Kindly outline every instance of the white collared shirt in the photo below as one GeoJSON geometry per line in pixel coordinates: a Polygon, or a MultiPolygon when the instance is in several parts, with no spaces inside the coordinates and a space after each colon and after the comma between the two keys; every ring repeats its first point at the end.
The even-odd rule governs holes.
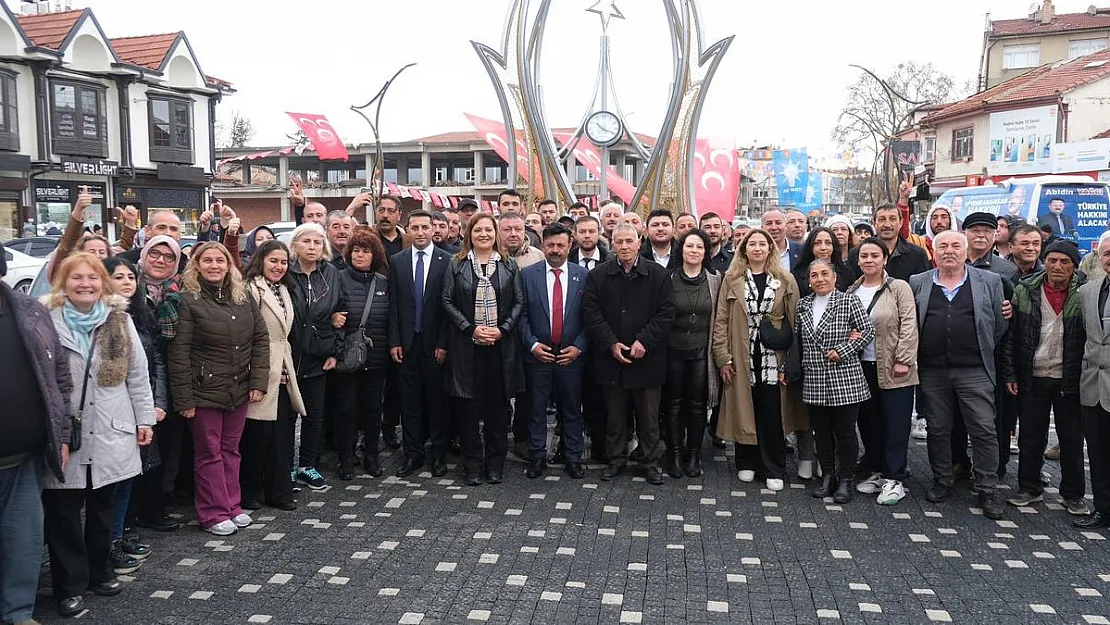
{"type": "Polygon", "coordinates": [[[780,258],[780,263],[782,268],[787,271],[792,271],[793,269],[790,264],[790,251],[789,240],[786,246],[779,254],[780,258]]]}
{"type": "Polygon", "coordinates": [[[653,247],[652,252],[655,262],[665,269],[669,267],[669,262],[671,258],[672,254],[671,252],[661,256],[656,253],[653,247]]]}
{"type": "MultiPolygon", "coordinates": [[[[548,298],[548,315],[549,323],[553,323],[554,317],[554,310],[553,306],[554,298],[555,276],[553,269],[561,269],[560,281],[563,309],[563,320],[564,332],[566,327],[566,311],[569,275],[568,265],[565,261],[561,267],[554,267],[545,261],[545,267],[546,287],[548,298]]],[[[530,351],[534,349],[540,342],[537,342],[530,346],[530,351]]]]}
{"type": "Polygon", "coordinates": [[[418,259],[417,253],[424,252],[424,270],[422,287],[422,291],[427,295],[425,288],[429,272],[433,252],[436,248],[432,243],[422,250],[413,246],[411,247],[412,269],[412,278],[414,285],[416,278],[416,271],[418,259]]]}
{"type": "Polygon", "coordinates": [[[602,262],[600,258],[600,251],[596,246],[593,251],[592,255],[586,255],[579,249],[579,264],[588,271],[602,262]],[[593,261],[592,266],[586,261],[593,261]]]}

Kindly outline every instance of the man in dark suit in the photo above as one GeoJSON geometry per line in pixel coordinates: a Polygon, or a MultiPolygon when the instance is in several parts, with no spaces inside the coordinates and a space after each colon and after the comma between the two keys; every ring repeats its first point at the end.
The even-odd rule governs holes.
{"type": "Polygon", "coordinates": [[[699,226],[706,233],[712,247],[707,251],[712,268],[723,276],[733,259],[733,253],[726,249],[727,236],[726,227],[720,216],[713,212],[707,212],[702,214],[699,226]]]}
{"type": "Polygon", "coordinates": [[[770,234],[775,243],[782,268],[792,272],[796,267],[802,253],[803,245],[790,240],[786,237],[786,217],[782,210],[775,208],[763,212],[761,224],[762,228],[770,234]]]}
{"type": "Polygon", "coordinates": [[[424,441],[431,438],[432,474],[438,477],[447,472],[445,456],[450,429],[443,405],[440,380],[441,366],[446,359],[447,323],[439,302],[445,273],[449,265],[449,255],[432,244],[432,215],[426,211],[418,210],[410,214],[407,234],[411,239],[412,246],[391,257],[389,278],[392,291],[390,299],[389,342],[391,359],[399,365],[403,443],[406,458],[395,474],[399,477],[405,477],[419,471],[424,463],[424,441]]]}
{"type": "Polygon", "coordinates": [[[605,389],[607,416],[606,442],[609,464],[602,474],[604,480],[615,480],[624,470],[627,460],[627,433],[630,404],[635,406],[639,444],[644,450],[642,462],[647,466],[646,480],[655,486],[663,483],[660,465],[659,413],[662,384],[665,380],[667,352],[666,334],[676,315],[669,273],[655,262],[639,255],[636,230],[624,223],[614,231],[613,244],[615,258],[590,271],[584,301],[584,319],[595,348],[606,352],[596,360],[596,376],[605,389]]]}
{"type": "MultiPolygon", "coordinates": [[[[601,386],[595,376],[587,374],[595,369],[594,359],[599,355],[596,350],[588,350],[585,356],[584,369],[587,373],[582,381],[582,416],[591,440],[591,456],[596,463],[606,458],[605,447],[606,417],[604,397],[601,386]]],[[[568,257],[568,262],[578,265],[588,272],[611,258],[613,254],[600,242],[601,232],[601,225],[598,219],[592,216],[587,215],[579,217],[575,224],[574,231],[575,248],[568,257]]]]}
{"type": "Polygon", "coordinates": [[[1049,211],[1038,216],[1037,227],[1042,229],[1046,226],[1051,228],[1050,234],[1058,237],[1071,238],[1074,230],[1074,221],[1071,216],[1064,213],[1065,204],[1064,200],[1058,197],[1053,197],[1049,202],[1049,211]]]}
{"type": "Polygon", "coordinates": [[[649,213],[645,229],[646,239],[640,246],[640,255],[649,261],[654,262],[668,271],[682,265],[681,255],[676,249],[676,243],[674,237],[674,224],[673,217],[668,209],[655,209],[649,213]]]}
{"type": "Polygon", "coordinates": [[[529,426],[531,438],[529,478],[538,478],[544,473],[546,463],[547,422],[546,409],[552,397],[557,395],[565,450],[565,470],[573,479],[583,478],[584,431],[581,410],[581,394],[584,360],[582,356],[587,346],[582,320],[582,301],[588,272],[580,266],[567,262],[571,239],[569,229],[557,222],[544,228],[542,243],[546,262],[533,264],[521,271],[525,305],[520,324],[523,346],[530,351],[525,362],[531,390],[532,401],[529,426]]]}

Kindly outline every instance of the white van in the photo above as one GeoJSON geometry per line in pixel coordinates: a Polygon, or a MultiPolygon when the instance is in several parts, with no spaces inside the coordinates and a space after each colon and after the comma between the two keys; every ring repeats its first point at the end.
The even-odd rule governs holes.
{"type": "Polygon", "coordinates": [[[1049,226],[1056,236],[1073,240],[1078,244],[1082,253],[1092,250],[1102,233],[1110,228],[1110,193],[1107,182],[1097,182],[1086,176],[1064,175],[1047,175],[1037,177],[1008,179],[1000,183],[952,189],[942,194],[932,205],[949,207],[961,222],[972,212],[982,212],[1021,218],[1027,223],[1038,227],[1049,226]]]}

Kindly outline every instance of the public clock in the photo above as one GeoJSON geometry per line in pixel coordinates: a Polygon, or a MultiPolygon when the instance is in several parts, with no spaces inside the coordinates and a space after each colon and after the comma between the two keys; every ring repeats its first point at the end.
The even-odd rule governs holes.
{"type": "Polygon", "coordinates": [[[586,136],[595,144],[600,147],[609,147],[619,142],[623,136],[623,125],[619,117],[611,112],[602,110],[594,113],[586,120],[585,130],[586,136]]]}

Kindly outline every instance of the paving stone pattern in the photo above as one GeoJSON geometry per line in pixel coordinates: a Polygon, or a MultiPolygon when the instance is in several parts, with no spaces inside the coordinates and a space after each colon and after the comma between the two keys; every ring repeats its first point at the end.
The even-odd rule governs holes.
{"type": "MultiPolygon", "coordinates": [[[[1110,560],[1105,532],[1075,531],[1051,488],[1044,504],[1025,513],[1008,506],[1006,519],[995,523],[982,516],[965,482],[949,502],[937,506],[923,501],[928,469],[923,442],[913,442],[908,497],[895,507],[882,507],[863,494],[842,507],[810,497],[807,485],[795,483],[779,494],[736,480],[731,455],[708,447],[705,478],[669,480],[661,487],[650,486],[634,471],[614,483],[601,482],[596,466],[579,482],[552,466],[545,479],[527,480],[522,462],[511,462],[502,486],[463,487],[457,466],[443,479],[425,473],[405,479],[359,477],[345,484],[329,473],[329,490],[300,492],[298,511],[259,510],[254,525],[234,536],[218,539],[191,526],[168,535],[143,532],[154,551],[117,598],[89,597],[90,609],[75,622],[117,624],[269,623],[284,624],[429,623],[734,623],[783,624],[860,623],[1110,623],[1110,560]]],[[[40,597],[40,620],[60,623],[49,597],[40,597]]],[[[1015,486],[1016,458],[1006,483],[1015,486]]],[[[1045,467],[1055,481],[1057,466],[1049,461],[1045,467]]],[[[398,459],[385,456],[387,468],[398,459]]]]}

